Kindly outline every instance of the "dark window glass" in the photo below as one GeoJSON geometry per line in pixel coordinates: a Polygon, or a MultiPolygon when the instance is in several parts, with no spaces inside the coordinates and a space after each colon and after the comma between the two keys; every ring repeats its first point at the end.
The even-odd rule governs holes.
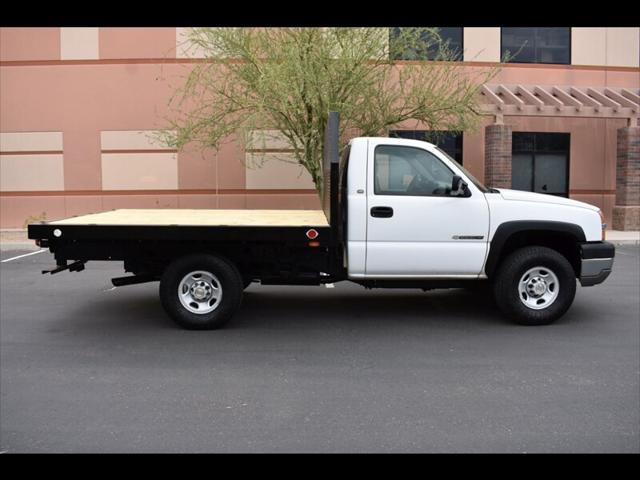
{"type": "Polygon", "coordinates": [[[381,145],[375,148],[374,161],[374,192],[378,195],[433,196],[441,196],[448,195],[450,191],[454,174],[441,160],[428,151],[418,148],[393,145],[381,145]]]}
{"type": "Polygon", "coordinates": [[[463,165],[463,136],[462,132],[444,131],[405,130],[404,130],[395,130],[390,132],[390,137],[412,139],[430,142],[436,145],[446,152],[450,156],[456,160],[459,164],[463,165]]]}
{"type": "Polygon", "coordinates": [[[512,189],[530,191],[568,197],[568,181],[570,134],[566,133],[542,133],[514,132],[512,139],[512,189]]]}
{"type": "MultiPolygon", "coordinates": [[[[441,38],[441,43],[445,44],[447,49],[454,55],[454,60],[458,61],[462,61],[463,51],[463,27],[438,27],[438,33],[441,38]]],[[[413,49],[408,49],[401,54],[396,56],[393,60],[435,60],[439,52],[439,44],[434,44],[429,45],[426,51],[416,51],[413,49]]],[[[400,27],[390,28],[390,40],[397,38],[401,29],[400,27]]],[[[429,34],[426,30],[422,38],[428,41],[429,34]]]]}
{"type": "Polygon", "coordinates": [[[569,27],[537,27],[531,28],[509,27],[501,29],[501,53],[503,57],[508,53],[514,57],[510,61],[514,63],[533,63],[570,64],[570,42],[571,32],[569,27]]]}

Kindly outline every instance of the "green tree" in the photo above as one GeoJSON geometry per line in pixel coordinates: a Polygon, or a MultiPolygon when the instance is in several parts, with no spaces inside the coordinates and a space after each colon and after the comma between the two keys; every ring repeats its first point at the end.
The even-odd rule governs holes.
{"type": "Polygon", "coordinates": [[[301,164],[311,175],[318,191],[322,192],[322,151],[326,118],[329,111],[341,112],[341,149],[353,135],[369,136],[386,135],[391,127],[405,121],[420,123],[430,130],[462,131],[476,127],[481,115],[477,103],[480,86],[496,74],[499,67],[483,68],[468,68],[457,62],[461,53],[453,50],[440,38],[437,28],[406,28],[391,30],[384,28],[341,28],[192,28],[188,35],[188,43],[204,52],[207,61],[197,63],[170,101],[169,127],[161,134],[164,142],[179,149],[194,141],[204,147],[217,149],[224,140],[234,133],[247,145],[255,147],[256,131],[277,130],[293,149],[295,162],[301,164]],[[395,59],[424,58],[432,61],[399,61],[395,59]]]}

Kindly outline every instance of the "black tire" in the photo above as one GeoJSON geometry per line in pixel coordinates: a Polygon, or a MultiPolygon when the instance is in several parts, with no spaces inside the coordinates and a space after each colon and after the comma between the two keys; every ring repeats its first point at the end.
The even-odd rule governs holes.
{"type": "MultiPolygon", "coordinates": [[[[562,316],[568,309],[574,300],[576,289],[576,278],[574,270],[568,260],[558,252],[546,247],[533,246],[522,248],[513,252],[502,261],[496,273],[494,285],[494,296],[497,305],[504,314],[517,324],[530,326],[550,324],[562,316]],[[548,306],[544,306],[545,301],[534,296],[529,297],[526,293],[522,294],[519,290],[519,282],[529,270],[538,267],[542,267],[551,271],[557,277],[558,283],[555,300],[551,301],[548,306]],[[535,309],[526,305],[527,299],[531,302],[538,302],[542,304],[535,309]]],[[[537,280],[531,276],[532,281],[537,280]]]]}
{"type": "Polygon", "coordinates": [[[241,304],[243,289],[243,279],[235,266],[227,260],[213,255],[205,254],[194,254],[179,258],[171,263],[165,270],[161,278],[159,290],[161,302],[168,315],[181,327],[192,330],[207,330],[220,328],[228,322],[241,304]],[[201,271],[210,272],[217,280],[221,289],[221,296],[218,304],[213,311],[206,313],[194,313],[185,307],[178,296],[178,291],[181,282],[190,272],[201,271]]]}

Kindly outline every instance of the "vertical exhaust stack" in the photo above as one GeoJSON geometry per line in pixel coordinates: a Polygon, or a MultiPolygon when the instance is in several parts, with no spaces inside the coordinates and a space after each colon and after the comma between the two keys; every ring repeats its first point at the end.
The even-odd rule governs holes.
{"type": "Polygon", "coordinates": [[[325,133],[323,149],[323,174],[322,207],[324,212],[332,228],[335,232],[338,221],[338,191],[339,157],[339,112],[329,112],[325,133]]]}

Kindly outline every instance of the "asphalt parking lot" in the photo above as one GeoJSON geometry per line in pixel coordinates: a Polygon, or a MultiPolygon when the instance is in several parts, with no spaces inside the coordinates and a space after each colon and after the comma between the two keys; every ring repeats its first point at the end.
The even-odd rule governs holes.
{"type": "MultiPolygon", "coordinates": [[[[274,287],[251,285],[245,295],[241,311],[225,330],[202,332],[180,330],[165,316],[157,296],[157,283],[111,289],[110,278],[124,274],[120,263],[94,262],[83,272],[43,276],[39,271],[55,263],[48,252],[0,264],[0,452],[640,452],[640,249],[636,246],[619,246],[612,276],[601,286],[579,289],[572,309],[556,324],[545,327],[522,327],[506,323],[483,296],[463,290],[369,290],[342,282],[331,289],[320,287],[274,287]]],[[[4,251],[3,260],[26,252],[4,251]]]]}

